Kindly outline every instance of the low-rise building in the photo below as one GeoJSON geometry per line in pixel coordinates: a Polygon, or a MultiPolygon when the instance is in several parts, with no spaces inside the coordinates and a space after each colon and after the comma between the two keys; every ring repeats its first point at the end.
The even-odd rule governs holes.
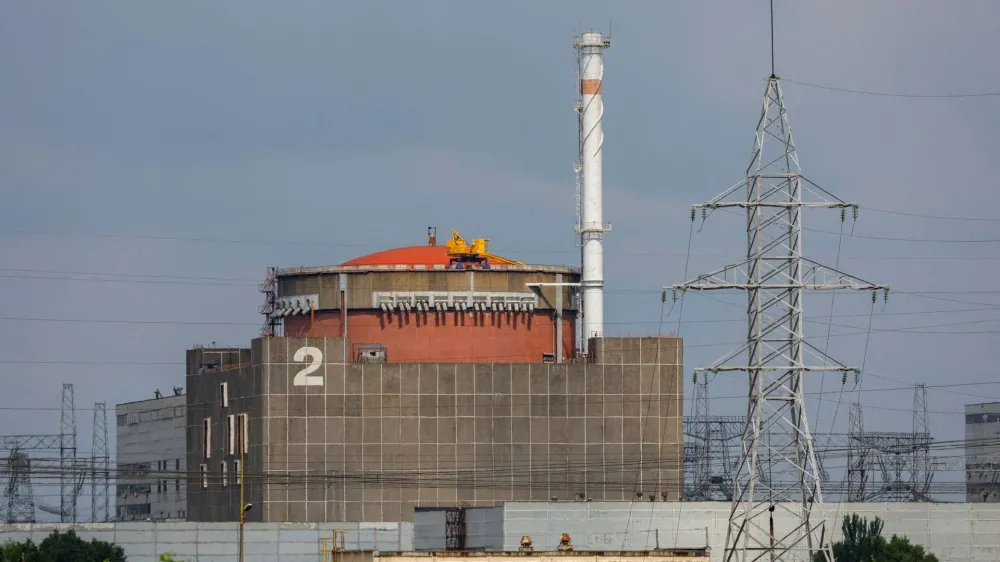
{"type": "Polygon", "coordinates": [[[177,388],[174,395],[116,405],[116,463],[117,471],[115,509],[115,519],[121,521],[186,519],[187,504],[186,467],[186,396],[177,388]]]}
{"type": "Polygon", "coordinates": [[[1000,483],[997,479],[997,475],[1000,470],[1000,401],[991,403],[967,404],[965,408],[965,428],[966,484],[966,502],[1000,502],[1000,483]]]}

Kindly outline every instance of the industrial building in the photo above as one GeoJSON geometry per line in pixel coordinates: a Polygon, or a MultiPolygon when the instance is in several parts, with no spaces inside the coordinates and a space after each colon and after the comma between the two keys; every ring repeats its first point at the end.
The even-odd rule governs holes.
{"type": "Polygon", "coordinates": [[[159,396],[155,398],[116,405],[116,457],[117,475],[115,501],[115,520],[156,520],[185,519],[187,510],[186,451],[186,396],[176,387],[172,396],[159,396]]]}
{"type": "Polygon", "coordinates": [[[683,481],[681,341],[674,337],[592,339],[592,357],[577,363],[371,363],[355,361],[349,338],[274,337],[255,338],[252,345],[211,371],[200,368],[210,348],[189,351],[188,398],[188,464],[200,472],[188,495],[188,518],[195,521],[233,521],[238,511],[240,445],[245,446],[246,500],[255,506],[247,515],[251,521],[409,521],[414,505],[492,505],[503,501],[559,498],[628,499],[640,494],[655,500],[680,499],[683,481]]]}
{"type": "Polygon", "coordinates": [[[967,480],[966,481],[966,502],[1000,502],[1000,483],[997,478],[1000,473],[1000,401],[990,403],[967,404],[965,408],[965,451],[967,480]]]}

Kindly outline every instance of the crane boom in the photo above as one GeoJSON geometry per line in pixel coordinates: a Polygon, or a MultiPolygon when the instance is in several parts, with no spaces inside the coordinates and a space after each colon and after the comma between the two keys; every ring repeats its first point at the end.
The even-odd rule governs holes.
{"type": "Polygon", "coordinates": [[[456,230],[452,230],[451,237],[446,243],[447,254],[451,259],[452,265],[471,263],[487,267],[491,264],[502,265],[524,265],[523,262],[508,259],[488,252],[488,239],[482,238],[472,240],[470,245],[456,230]]]}

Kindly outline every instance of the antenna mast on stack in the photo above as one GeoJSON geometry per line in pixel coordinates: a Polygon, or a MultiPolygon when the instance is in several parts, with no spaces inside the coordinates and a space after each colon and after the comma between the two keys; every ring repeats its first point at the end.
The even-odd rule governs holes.
{"type": "Polygon", "coordinates": [[[804,290],[871,290],[873,299],[884,286],[867,282],[802,257],[802,209],[807,208],[840,208],[842,221],[848,208],[856,213],[857,206],[839,199],[802,176],[779,82],[772,68],[755,134],[755,143],[745,179],[712,200],[695,206],[701,209],[703,218],[716,209],[738,208],[746,211],[746,260],[667,288],[677,293],[689,290],[743,290],[748,296],[747,343],[699,372],[746,371],[749,379],[748,408],[727,533],[724,560],[812,560],[814,553],[822,552],[826,560],[833,560],[830,545],[833,533],[827,531],[820,480],[820,471],[806,414],[803,374],[822,371],[860,374],[859,369],[842,365],[805,341],[803,329],[804,290]],[[733,360],[745,354],[748,362],[733,364],[733,360]],[[742,192],[746,196],[729,200],[729,196],[742,192]]]}

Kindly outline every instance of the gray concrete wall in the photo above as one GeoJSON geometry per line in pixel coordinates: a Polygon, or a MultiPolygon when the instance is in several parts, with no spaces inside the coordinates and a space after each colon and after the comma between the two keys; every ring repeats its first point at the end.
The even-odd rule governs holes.
{"type": "MultiPolygon", "coordinates": [[[[172,553],[183,562],[237,562],[238,546],[238,528],[236,523],[222,523],[164,522],[160,523],[128,522],[121,523],[68,525],[64,524],[34,524],[0,525],[0,542],[30,540],[37,542],[44,540],[54,529],[64,530],[73,529],[81,538],[113,542],[123,547],[130,562],[157,562],[158,555],[172,553]]],[[[245,527],[245,562],[320,562],[321,538],[331,538],[334,530],[343,530],[345,550],[358,551],[370,550],[401,551],[413,550],[413,526],[409,523],[329,523],[248,523],[245,527]]]]}
{"type": "Polygon", "coordinates": [[[421,551],[446,549],[447,527],[446,523],[447,511],[443,509],[415,510],[413,519],[414,533],[414,549],[421,551]]]}
{"type": "Polygon", "coordinates": [[[471,549],[493,551],[503,551],[504,507],[491,507],[472,510],[466,513],[466,548],[471,549]]]}
{"type": "MultiPolygon", "coordinates": [[[[708,545],[712,550],[712,560],[722,560],[730,505],[724,502],[509,502],[504,505],[502,537],[476,538],[486,544],[501,542],[504,550],[516,551],[522,535],[531,536],[536,550],[554,549],[561,533],[569,533],[576,550],[641,550],[659,547],[668,548],[701,547],[708,545]]],[[[840,522],[844,515],[853,513],[870,518],[877,516],[885,520],[885,534],[901,534],[937,555],[941,562],[995,562],[1000,559],[1000,506],[989,504],[865,503],[840,505],[827,503],[825,507],[829,530],[835,541],[841,539],[840,522]]],[[[791,523],[775,518],[776,534],[791,523]]],[[[476,517],[483,508],[471,508],[465,518],[476,517]]]]}

